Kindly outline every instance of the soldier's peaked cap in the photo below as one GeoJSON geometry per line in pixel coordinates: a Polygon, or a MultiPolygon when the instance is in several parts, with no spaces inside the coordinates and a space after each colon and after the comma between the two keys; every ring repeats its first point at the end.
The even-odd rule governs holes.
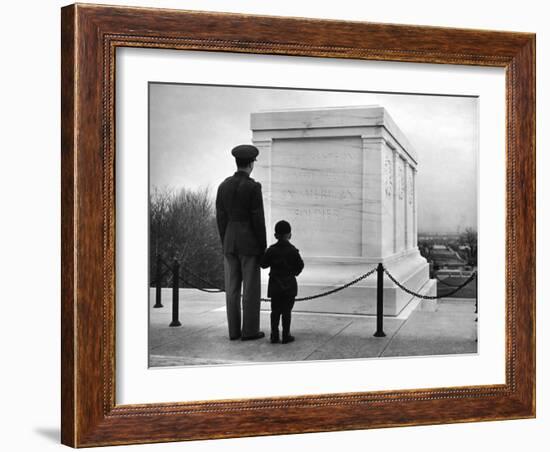
{"type": "Polygon", "coordinates": [[[231,152],[234,157],[236,158],[250,160],[252,161],[255,160],[259,153],[259,151],[254,145],[242,144],[244,145],[239,145],[233,148],[231,152]]]}

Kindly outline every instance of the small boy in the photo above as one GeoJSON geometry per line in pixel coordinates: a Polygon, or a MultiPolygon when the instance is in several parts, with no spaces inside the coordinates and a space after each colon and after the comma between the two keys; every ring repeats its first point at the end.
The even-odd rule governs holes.
{"type": "Polygon", "coordinates": [[[269,247],[263,256],[260,264],[262,268],[271,267],[268,285],[268,295],[271,299],[271,343],[279,343],[279,320],[282,316],[282,343],[285,344],[296,340],[290,333],[291,313],[297,293],[297,283],[296,278],[304,268],[304,264],[298,250],[289,242],[291,235],[291,226],[287,221],[281,220],[275,226],[275,237],[278,241],[269,247]]]}

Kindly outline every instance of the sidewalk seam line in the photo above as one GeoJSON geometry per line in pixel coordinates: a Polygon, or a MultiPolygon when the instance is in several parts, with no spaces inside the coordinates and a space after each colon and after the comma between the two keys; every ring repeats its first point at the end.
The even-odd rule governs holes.
{"type": "Polygon", "coordinates": [[[306,360],[321,347],[329,343],[332,339],[336,337],[353,323],[353,320],[352,320],[335,334],[321,344],[316,348],[309,354],[304,358],[303,357],[304,362],[306,360]]]}
{"type": "Polygon", "coordinates": [[[397,328],[395,332],[391,337],[378,356],[379,358],[383,357],[384,354],[387,349],[393,341],[395,337],[402,328],[409,320],[413,313],[411,313],[411,315],[401,323],[401,325],[397,328]]]}

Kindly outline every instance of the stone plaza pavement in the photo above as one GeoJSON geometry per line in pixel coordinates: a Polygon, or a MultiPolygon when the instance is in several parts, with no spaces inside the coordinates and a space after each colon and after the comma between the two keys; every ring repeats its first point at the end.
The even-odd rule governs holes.
{"type": "Polygon", "coordinates": [[[269,339],[269,303],[262,303],[261,320],[261,330],[266,333],[266,338],[253,341],[230,341],[228,337],[224,293],[208,294],[192,289],[181,289],[179,318],[182,327],[169,327],[172,316],[171,289],[162,289],[162,308],[152,308],[154,301],[154,289],[150,290],[149,367],[276,362],[310,360],[347,359],[477,353],[477,328],[474,299],[442,299],[425,310],[420,302],[414,300],[409,306],[409,312],[403,312],[399,317],[384,317],[384,338],[373,337],[376,327],[376,316],[300,312],[300,302],[296,303],[293,313],[291,330],[297,341],[289,344],[270,344],[269,339]]]}

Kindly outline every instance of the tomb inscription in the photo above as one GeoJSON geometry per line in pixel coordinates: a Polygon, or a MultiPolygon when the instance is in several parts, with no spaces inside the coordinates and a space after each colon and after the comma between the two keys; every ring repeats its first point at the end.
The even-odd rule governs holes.
{"type": "Polygon", "coordinates": [[[271,200],[272,223],[284,218],[291,223],[293,228],[293,236],[300,245],[301,252],[307,257],[326,256],[339,256],[354,257],[361,255],[362,201],[362,154],[360,137],[340,137],[336,138],[309,138],[274,140],[272,145],[271,200]]]}

